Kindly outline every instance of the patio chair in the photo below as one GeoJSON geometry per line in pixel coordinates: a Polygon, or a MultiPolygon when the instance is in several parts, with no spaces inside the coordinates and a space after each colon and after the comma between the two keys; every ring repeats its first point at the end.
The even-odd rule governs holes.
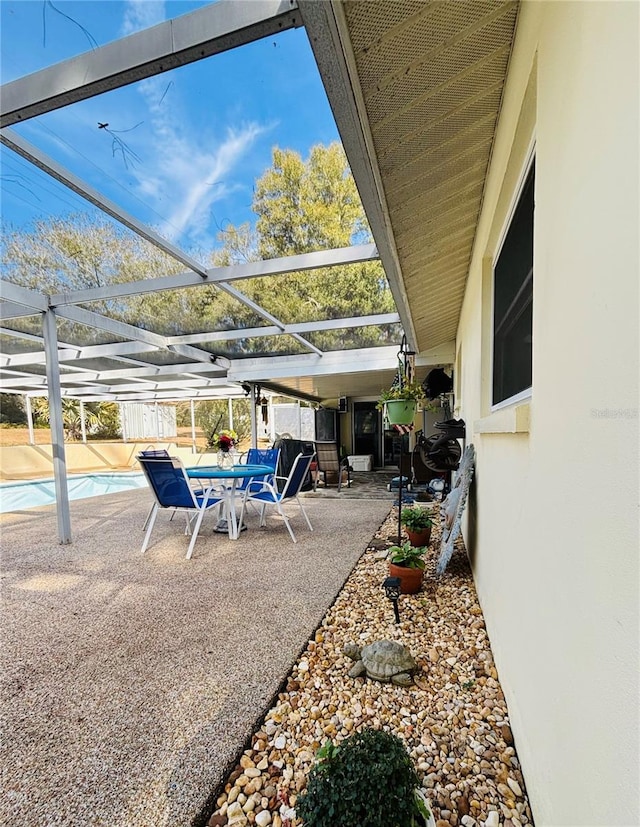
{"type": "Polygon", "coordinates": [[[181,461],[173,457],[139,457],[138,460],[156,500],[153,506],[141,551],[143,554],[148,545],[158,512],[160,508],[184,510],[187,518],[186,533],[191,534],[191,540],[186,555],[186,560],[191,558],[195,542],[197,538],[205,512],[220,506],[224,498],[209,491],[200,492],[193,489],[181,461]]]}
{"type": "MultiPolygon", "coordinates": [[[[140,458],[157,458],[159,457],[166,458],[170,456],[166,449],[149,449],[141,451],[136,457],[136,460],[140,461],[140,458]]],[[[153,502],[146,517],[142,531],[146,530],[154,508],[153,502]]],[[[175,509],[171,516],[170,520],[173,520],[175,513],[175,509]]]]}
{"type": "Polygon", "coordinates": [[[313,528],[299,498],[299,494],[309,469],[313,457],[312,453],[305,455],[301,453],[296,458],[289,474],[286,478],[276,476],[273,484],[267,481],[258,484],[255,480],[246,488],[243,498],[240,516],[241,525],[247,503],[259,505],[260,509],[260,527],[266,526],[266,506],[273,505],[284,521],[294,543],[297,541],[287,516],[281,506],[288,500],[295,500],[311,532],[313,528]],[[282,491],[278,490],[277,482],[283,481],[282,491]]]}
{"type": "Polygon", "coordinates": [[[241,456],[241,463],[249,465],[266,465],[274,468],[274,473],[263,478],[248,478],[242,480],[236,488],[236,491],[244,491],[249,483],[249,479],[254,483],[262,481],[264,479],[272,484],[278,469],[280,454],[280,448],[275,448],[267,449],[249,448],[247,452],[241,456]]]}
{"type": "Polygon", "coordinates": [[[343,475],[346,471],[347,479],[347,487],[351,487],[351,466],[346,458],[340,459],[338,450],[338,446],[336,442],[315,442],[316,461],[317,465],[314,481],[314,491],[316,490],[320,475],[322,474],[325,487],[327,487],[327,474],[335,474],[337,478],[337,486],[339,492],[341,490],[343,475]]]}
{"type": "MultiPolygon", "coordinates": [[[[166,449],[149,449],[141,451],[136,457],[137,462],[142,458],[168,458],[170,455],[166,449]]],[[[146,530],[154,508],[153,502],[146,517],[142,530],[146,530]]],[[[203,491],[201,488],[197,488],[195,492],[202,495],[203,491]]],[[[175,515],[175,509],[173,509],[170,519],[171,522],[175,515]]]]}

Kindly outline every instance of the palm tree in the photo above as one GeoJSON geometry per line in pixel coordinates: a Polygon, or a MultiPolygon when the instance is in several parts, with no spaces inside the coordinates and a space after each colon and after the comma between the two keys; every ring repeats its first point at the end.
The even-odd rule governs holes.
{"type": "MultiPolygon", "coordinates": [[[[62,409],[63,425],[65,433],[65,439],[71,441],[79,441],[82,437],[82,423],[79,401],[70,399],[62,399],[62,409]]],[[[99,428],[101,424],[99,408],[99,403],[85,403],[84,408],[85,424],[88,430],[99,428]]],[[[45,396],[32,399],[32,410],[36,419],[50,424],[49,400],[45,396]]]]}

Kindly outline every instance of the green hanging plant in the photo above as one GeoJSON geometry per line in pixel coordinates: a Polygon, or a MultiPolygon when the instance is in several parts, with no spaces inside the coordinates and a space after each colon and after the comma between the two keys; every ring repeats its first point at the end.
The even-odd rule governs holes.
{"type": "Polygon", "coordinates": [[[400,401],[409,401],[418,402],[425,398],[425,394],[420,382],[415,380],[412,382],[405,382],[395,385],[388,389],[381,391],[377,405],[377,410],[382,410],[387,402],[400,401]]]}

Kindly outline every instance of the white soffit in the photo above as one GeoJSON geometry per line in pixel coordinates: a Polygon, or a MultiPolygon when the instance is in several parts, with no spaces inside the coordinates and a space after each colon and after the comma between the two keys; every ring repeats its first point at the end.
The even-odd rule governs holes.
{"type": "Polygon", "coordinates": [[[393,249],[398,266],[394,296],[405,296],[406,306],[399,311],[402,318],[408,312],[419,352],[455,338],[515,27],[519,2],[484,0],[474,2],[407,0],[353,0],[320,5],[333,13],[328,24],[337,30],[343,60],[322,59],[318,46],[326,37],[316,19],[315,3],[302,0],[299,4],[367,214],[374,211],[385,217],[371,226],[390,281],[394,281],[384,251],[393,249]],[[358,114],[362,133],[358,144],[353,135],[354,111],[358,114]],[[362,173],[362,140],[367,144],[369,169],[362,173]],[[345,106],[344,89],[350,89],[353,96],[345,106]],[[346,71],[349,75],[338,84],[335,75],[346,71]]]}

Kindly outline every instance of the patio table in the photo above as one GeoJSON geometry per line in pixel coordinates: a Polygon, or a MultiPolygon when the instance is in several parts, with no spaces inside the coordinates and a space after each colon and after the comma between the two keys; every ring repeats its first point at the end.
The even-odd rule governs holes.
{"type": "Polygon", "coordinates": [[[240,532],[235,511],[235,498],[237,482],[241,479],[260,477],[275,473],[275,468],[268,465],[259,465],[239,464],[227,469],[216,466],[198,466],[185,469],[189,478],[209,482],[205,487],[207,494],[215,487],[214,481],[219,480],[228,481],[229,485],[225,485],[224,492],[225,505],[227,516],[227,530],[230,539],[237,540],[240,532]]]}

